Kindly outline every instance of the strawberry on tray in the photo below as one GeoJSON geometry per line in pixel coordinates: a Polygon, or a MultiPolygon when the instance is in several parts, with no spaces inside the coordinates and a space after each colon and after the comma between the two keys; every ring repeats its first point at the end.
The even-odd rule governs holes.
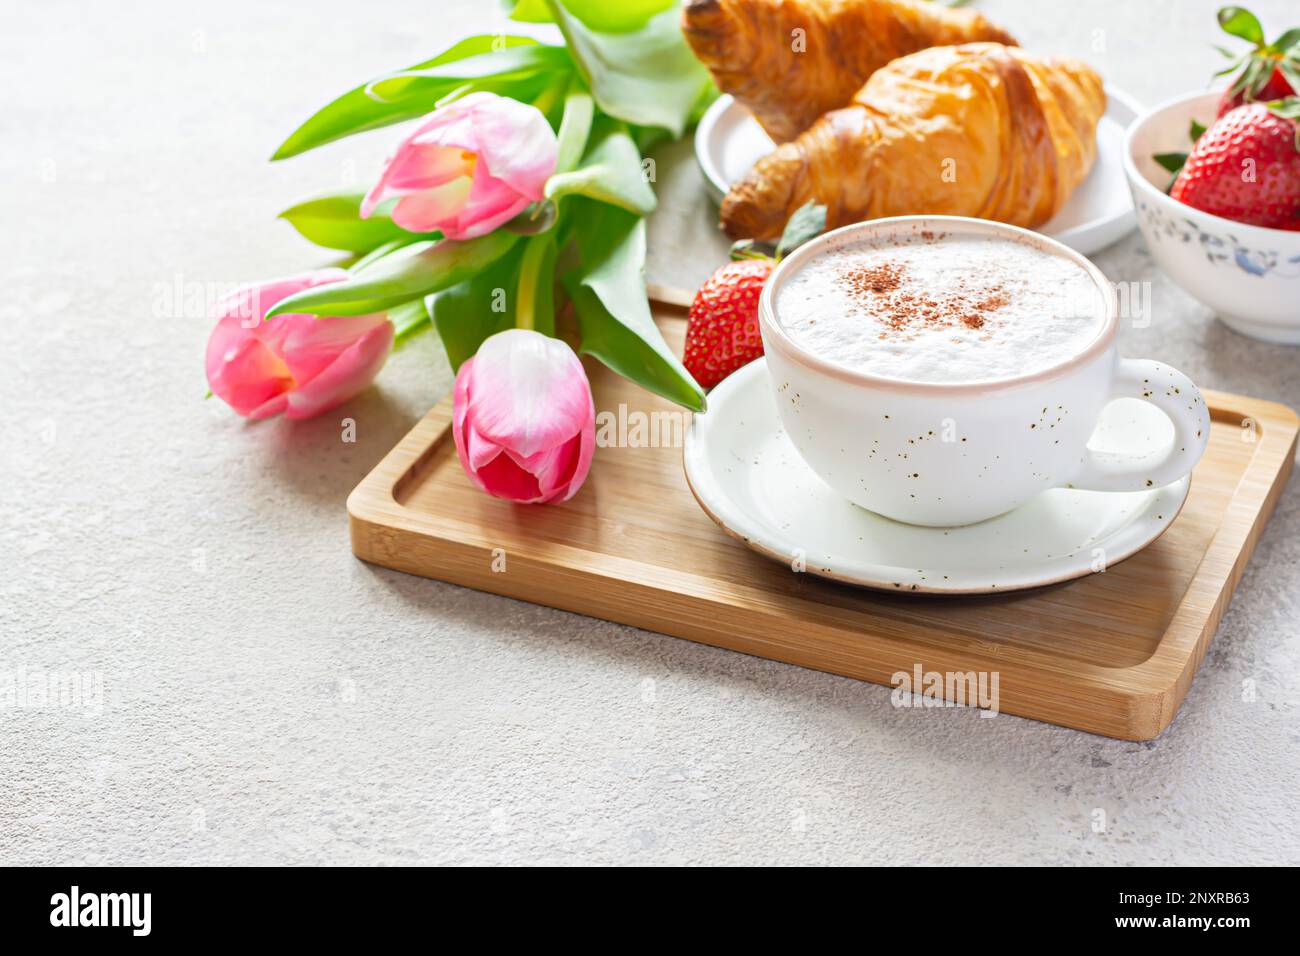
{"type": "Polygon", "coordinates": [[[718,268],[698,289],[690,308],[684,346],[683,364],[702,388],[709,390],[735,371],[764,354],[758,318],[758,303],[763,287],[778,262],[795,248],[822,232],[825,227],[826,207],[809,203],[793,214],[773,254],[769,254],[752,240],[741,240],[733,245],[731,261],[718,268]]]}

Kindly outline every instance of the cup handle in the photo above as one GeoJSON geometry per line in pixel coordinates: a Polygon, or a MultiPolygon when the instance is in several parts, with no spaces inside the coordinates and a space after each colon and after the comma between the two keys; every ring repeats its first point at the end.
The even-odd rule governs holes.
{"type": "Polygon", "coordinates": [[[1166,453],[1131,454],[1100,452],[1088,449],[1082,470],[1069,486],[1077,489],[1120,492],[1144,490],[1169,484],[1190,473],[1203,454],[1209,439],[1210,417],[1206,403],[1198,388],[1181,372],[1165,364],[1150,360],[1120,359],[1113,381],[1110,400],[1128,397],[1138,398],[1157,406],[1174,425],[1174,441],[1166,453]]]}

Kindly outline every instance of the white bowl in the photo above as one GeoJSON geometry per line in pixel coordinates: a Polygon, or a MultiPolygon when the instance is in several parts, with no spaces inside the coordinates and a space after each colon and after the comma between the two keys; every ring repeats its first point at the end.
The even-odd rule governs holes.
{"type": "Polygon", "coordinates": [[[1300,233],[1243,224],[1203,212],[1173,199],[1164,192],[1173,176],[1151,158],[1158,153],[1190,151],[1189,128],[1193,119],[1208,127],[1213,122],[1220,92],[1185,95],[1152,108],[1129,127],[1123,148],[1124,164],[1141,231],[1157,263],[1187,292],[1214,310],[1225,324],[1244,335],[1275,343],[1300,344],[1300,233]]]}

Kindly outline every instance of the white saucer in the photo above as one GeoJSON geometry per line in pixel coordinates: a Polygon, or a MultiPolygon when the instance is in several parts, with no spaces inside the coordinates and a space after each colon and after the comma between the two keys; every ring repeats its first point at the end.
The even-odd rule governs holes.
{"type": "MultiPolygon", "coordinates": [[[[1141,111],[1137,103],[1124,92],[1106,85],[1107,108],[1097,128],[1098,156],[1093,169],[1056,216],[1037,230],[1088,256],[1127,235],[1137,224],[1122,160],[1122,149],[1125,130],[1141,111]]],[[[716,202],[761,158],[773,150],[775,145],[744,106],[725,94],[713,103],[696,127],[695,153],[711,194],[716,202]]]]}
{"type": "MultiPolygon", "coordinates": [[[[1163,488],[1130,494],[1051,489],[1017,510],[982,523],[951,529],[919,527],[895,522],[855,506],[828,487],[806,465],[782,430],[763,358],[728,377],[709,394],[708,413],[695,416],[685,436],[684,459],[687,480],[702,508],[725,530],[759,552],[791,566],[801,557],[805,572],[871,588],[931,593],[997,593],[1051,584],[1091,574],[1136,553],[1160,535],[1174,520],[1188,495],[1190,477],[1163,488]]],[[[1127,399],[1109,405],[1092,444],[1097,449],[1153,448],[1172,441],[1173,430],[1169,420],[1149,403],[1127,399]]]]}

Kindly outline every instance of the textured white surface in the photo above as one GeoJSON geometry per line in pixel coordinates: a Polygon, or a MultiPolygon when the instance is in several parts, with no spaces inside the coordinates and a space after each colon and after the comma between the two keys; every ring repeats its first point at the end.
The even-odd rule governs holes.
{"type": "MultiPolygon", "coordinates": [[[[93,671],[103,682],[102,706],[0,708],[0,863],[214,863],[1299,862],[1297,664],[1300,659],[1300,502],[1287,490],[1178,719],[1155,743],[1121,743],[1006,716],[981,720],[974,711],[893,709],[887,690],[373,568],[348,553],[345,494],[449,386],[448,370],[427,339],[396,356],[372,391],[321,421],[246,425],[204,392],[201,368],[204,290],[329,262],[272,216],[296,198],[371,175],[394,133],[381,131],[272,167],[264,159],[300,118],[354,82],[418,59],[497,14],[476,3],[259,3],[231,0],[198,13],[159,3],[7,5],[0,17],[0,280],[0,404],[5,420],[0,485],[0,672],[93,671]],[[340,442],[341,417],[357,420],[357,444],[340,442]]],[[[1088,56],[1109,79],[1149,103],[1201,85],[1215,64],[1212,3],[1023,3],[982,4],[1032,46],[1088,56]]],[[[1095,257],[1111,279],[1151,281],[1152,325],[1124,330],[1124,351],[1175,363],[1202,384],[1300,404],[1299,352],[1236,337],[1156,271],[1138,237],[1095,257]]],[[[687,142],[657,154],[661,209],[651,224],[652,278],[686,286],[724,255],[687,142]]],[[[1272,33],[1290,24],[1283,0],[1253,0],[1272,33]]]]}

